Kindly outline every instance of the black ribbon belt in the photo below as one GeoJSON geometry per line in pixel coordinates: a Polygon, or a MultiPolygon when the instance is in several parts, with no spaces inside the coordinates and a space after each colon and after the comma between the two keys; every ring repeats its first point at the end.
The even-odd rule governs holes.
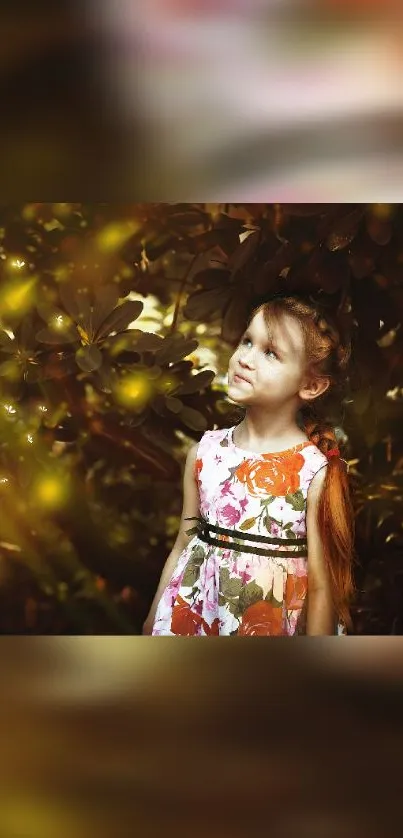
{"type": "Polygon", "coordinates": [[[259,535],[226,528],[211,524],[202,516],[193,516],[184,520],[197,520],[197,525],[186,531],[188,535],[197,534],[200,539],[209,544],[225,549],[231,549],[240,552],[251,553],[264,556],[274,557],[289,556],[306,556],[307,552],[307,540],[305,537],[283,538],[277,538],[259,535]],[[236,542],[229,542],[222,539],[215,538],[210,535],[210,530],[219,535],[227,535],[233,538],[247,541],[262,542],[272,544],[278,547],[282,545],[291,547],[295,545],[294,549],[285,551],[281,550],[261,548],[246,544],[241,546],[236,542]]]}

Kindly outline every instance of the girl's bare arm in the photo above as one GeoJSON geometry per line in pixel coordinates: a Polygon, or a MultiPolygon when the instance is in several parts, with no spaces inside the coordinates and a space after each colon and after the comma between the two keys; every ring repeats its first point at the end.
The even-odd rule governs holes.
{"type": "Polygon", "coordinates": [[[158,604],[163,592],[171,578],[177,563],[179,557],[193,536],[187,535],[186,531],[193,527],[195,522],[184,520],[187,518],[199,516],[199,493],[195,476],[195,466],[198,444],[196,443],[189,449],[186,460],[183,479],[183,504],[180,522],[177,536],[175,542],[163,568],[157,590],[150,608],[150,610],[143,627],[143,634],[150,634],[154,620],[158,604]]]}

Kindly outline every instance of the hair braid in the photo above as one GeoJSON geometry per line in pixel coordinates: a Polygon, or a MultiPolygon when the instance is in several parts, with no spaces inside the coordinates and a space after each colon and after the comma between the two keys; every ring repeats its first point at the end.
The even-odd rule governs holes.
{"type": "Polygon", "coordinates": [[[308,418],[304,422],[305,431],[311,442],[317,446],[325,456],[332,448],[337,448],[338,444],[334,429],[330,423],[320,420],[316,420],[308,418]]]}

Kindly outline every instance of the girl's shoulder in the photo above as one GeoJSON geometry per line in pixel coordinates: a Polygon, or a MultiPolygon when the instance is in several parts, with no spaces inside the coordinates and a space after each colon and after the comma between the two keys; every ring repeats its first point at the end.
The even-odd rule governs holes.
{"type": "Polygon", "coordinates": [[[328,458],[313,442],[304,448],[302,452],[305,463],[305,472],[309,472],[312,477],[322,468],[328,464],[328,458]]]}
{"type": "Polygon", "coordinates": [[[224,428],[222,429],[208,430],[204,432],[200,440],[198,445],[198,449],[206,449],[221,444],[225,447],[228,442],[228,434],[230,430],[229,428],[224,428]]]}

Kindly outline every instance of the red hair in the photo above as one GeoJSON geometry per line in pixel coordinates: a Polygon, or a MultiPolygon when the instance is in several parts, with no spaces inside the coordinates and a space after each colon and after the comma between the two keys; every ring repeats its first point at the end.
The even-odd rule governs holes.
{"type": "MultiPolygon", "coordinates": [[[[350,606],[354,593],[352,566],[355,557],[354,544],[355,522],[346,463],[337,455],[329,457],[323,489],[320,499],[318,513],[318,524],[329,574],[334,609],[337,617],[348,629],[352,629],[350,606]]],[[[270,333],[273,322],[278,322],[283,315],[290,315],[298,321],[303,332],[307,372],[316,376],[330,379],[329,389],[339,385],[344,376],[351,352],[350,343],[342,340],[338,329],[334,322],[318,313],[314,305],[291,296],[275,298],[261,305],[252,312],[249,322],[261,309],[270,333]]],[[[305,405],[301,412],[303,425],[308,438],[325,454],[339,447],[332,424],[322,419],[310,408],[307,414],[305,405]]]]}

